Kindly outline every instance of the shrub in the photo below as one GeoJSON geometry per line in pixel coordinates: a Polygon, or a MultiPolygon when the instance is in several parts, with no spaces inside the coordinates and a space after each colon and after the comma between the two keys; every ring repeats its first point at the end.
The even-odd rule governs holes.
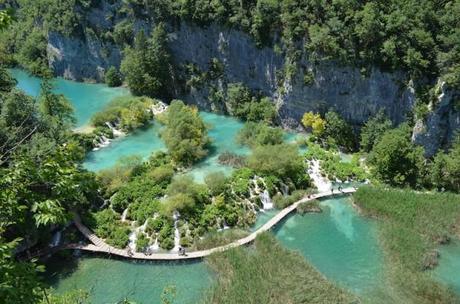
{"type": "Polygon", "coordinates": [[[283,143],[283,133],[282,129],[278,128],[269,127],[268,125],[260,123],[248,122],[244,126],[239,132],[237,136],[237,141],[241,144],[245,144],[250,146],[265,145],[275,145],[283,143]]]}
{"type": "Polygon", "coordinates": [[[145,234],[141,232],[137,235],[136,244],[136,251],[141,252],[145,250],[149,245],[149,238],[145,236],[145,234]]]}
{"type": "Polygon", "coordinates": [[[105,83],[110,87],[117,87],[121,85],[122,83],[121,75],[120,74],[115,67],[114,68],[113,66],[109,68],[105,74],[105,83]]]}
{"type": "Polygon", "coordinates": [[[205,177],[205,182],[209,189],[211,195],[215,196],[222,193],[226,189],[227,179],[227,178],[223,172],[219,171],[220,172],[213,172],[209,174],[205,177]]]}

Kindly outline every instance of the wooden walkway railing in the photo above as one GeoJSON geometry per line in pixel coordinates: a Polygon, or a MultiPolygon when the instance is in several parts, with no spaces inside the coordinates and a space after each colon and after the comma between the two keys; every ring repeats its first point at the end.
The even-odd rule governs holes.
{"type": "Polygon", "coordinates": [[[357,190],[353,188],[348,188],[336,193],[327,192],[319,193],[302,199],[289,206],[282,210],[261,227],[249,235],[226,245],[206,250],[188,252],[186,255],[180,255],[177,253],[153,253],[149,255],[137,252],[130,252],[126,249],[119,249],[111,246],[106,243],[100,238],[95,235],[92,231],[82,224],[79,216],[75,215],[74,221],[76,226],[92,244],[87,244],[83,245],[79,244],[71,244],[63,247],[67,249],[78,249],[86,251],[111,254],[122,257],[131,259],[148,260],[181,260],[202,258],[216,252],[221,252],[233,248],[248,244],[254,241],[259,234],[269,230],[297,208],[298,204],[320,198],[324,198],[337,195],[353,193],[357,190]]]}

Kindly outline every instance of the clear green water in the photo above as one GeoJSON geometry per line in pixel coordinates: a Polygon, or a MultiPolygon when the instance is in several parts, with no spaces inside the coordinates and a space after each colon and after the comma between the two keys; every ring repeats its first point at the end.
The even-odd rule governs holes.
{"type": "Polygon", "coordinates": [[[381,279],[383,260],[377,241],[375,223],[358,215],[349,202],[349,196],[321,201],[324,213],[300,215],[295,214],[285,220],[275,231],[277,238],[288,248],[297,250],[305,256],[307,260],[329,279],[361,295],[368,295],[375,291],[381,284],[381,279]]]}
{"type": "MultiPolygon", "coordinates": [[[[325,211],[321,214],[310,214],[305,216],[293,215],[279,225],[275,232],[280,241],[289,248],[299,251],[328,278],[358,293],[366,293],[378,284],[382,263],[374,233],[374,225],[369,221],[359,217],[348,203],[346,198],[322,201],[325,211]]],[[[210,284],[212,277],[204,263],[140,263],[87,256],[76,260],[75,264],[55,261],[48,265],[49,272],[56,274],[51,276],[50,281],[59,293],[79,287],[91,291],[92,301],[96,304],[113,303],[123,298],[128,297],[141,303],[158,303],[162,290],[173,283],[177,288],[177,303],[196,303],[202,293],[210,284]]],[[[243,125],[242,122],[230,117],[209,113],[201,112],[203,119],[211,126],[209,134],[213,141],[214,147],[209,156],[190,171],[197,181],[202,181],[207,173],[219,170],[229,174],[233,169],[218,164],[217,159],[219,154],[226,151],[244,155],[249,154],[249,148],[236,144],[235,136],[243,125]]],[[[138,155],[145,158],[153,152],[164,149],[164,144],[158,136],[160,127],[157,123],[147,128],[136,132],[114,142],[108,147],[89,154],[84,166],[95,171],[112,166],[123,156],[138,155]]],[[[93,114],[103,108],[112,98],[127,94],[126,90],[109,88],[103,85],[78,83],[61,79],[55,79],[56,92],[61,93],[70,99],[76,110],[77,126],[85,125],[93,114]]],[[[40,80],[19,70],[12,70],[13,74],[18,80],[18,86],[29,94],[35,96],[39,93],[40,80]]],[[[260,227],[274,215],[277,211],[270,211],[259,216],[255,227],[260,227]]],[[[294,141],[299,136],[294,133],[286,133],[285,139],[288,143],[294,141]]]]}
{"type": "Polygon", "coordinates": [[[176,286],[176,299],[175,304],[188,304],[197,303],[211,283],[212,276],[205,264],[201,262],[167,262],[163,263],[143,262],[132,262],[128,261],[86,256],[72,261],[53,261],[48,265],[47,278],[58,294],[74,289],[83,289],[89,291],[91,303],[98,304],[114,304],[126,297],[140,304],[147,304],[160,303],[160,297],[165,287],[176,286]]]}
{"type": "MultiPolygon", "coordinates": [[[[129,91],[123,88],[110,88],[102,84],[93,84],[83,83],[65,80],[61,78],[56,78],[53,82],[56,93],[64,94],[70,101],[74,107],[76,120],[77,120],[76,127],[80,127],[87,124],[93,114],[100,111],[109,102],[116,97],[128,95],[129,91]]],[[[18,82],[17,86],[31,96],[35,97],[39,94],[41,81],[40,78],[34,77],[19,69],[11,69],[10,71],[18,82]]]]}
{"type": "MultiPolygon", "coordinates": [[[[322,214],[293,215],[279,225],[274,232],[278,239],[288,248],[299,251],[313,265],[329,279],[361,295],[369,295],[381,284],[382,260],[375,236],[375,224],[359,216],[349,203],[349,198],[344,197],[321,201],[324,210],[322,214]]],[[[110,303],[127,296],[141,303],[157,303],[163,288],[172,284],[176,285],[178,294],[177,303],[196,303],[203,291],[211,285],[212,275],[203,262],[189,263],[140,263],[92,257],[79,258],[77,265],[53,263],[49,272],[59,273],[50,281],[59,293],[76,288],[90,289],[92,299],[95,304],[110,303]]],[[[277,212],[269,211],[264,216],[259,218],[257,223],[259,227],[277,212]]]]}
{"type": "Polygon", "coordinates": [[[450,244],[442,246],[439,249],[440,254],[439,265],[433,270],[433,274],[435,278],[442,282],[446,284],[459,294],[460,294],[460,241],[456,240],[450,244]]]}
{"type": "Polygon", "coordinates": [[[166,150],[164,143],[158,135],[162,126],[156,122],[144,129],[139,129],[127,136],[115,139],[110,145],[97,151],[93,151],[87,154],[86,160],[84,161],[83,166],[90,171],[97,171],[111,167],[124,157],[136,155],[141,157],[143,159],[147,159],[151,154],[154,151],[166,150]]]}

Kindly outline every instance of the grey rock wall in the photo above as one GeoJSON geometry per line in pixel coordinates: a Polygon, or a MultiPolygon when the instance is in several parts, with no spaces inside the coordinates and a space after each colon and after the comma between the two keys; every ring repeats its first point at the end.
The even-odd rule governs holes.
{"type": "Polygon", "coordinates": [[[446,89],[444,85],[441,85],[441,92],[435,105],[432,105],[432,111],[425,120],[418,120],[415,125],[412,139],[416,143],[425,147],[425,154],[428,158],[432,156],[442,147],[446,147],[460,129],[460,92],[446,89]]]}
{"type": "MultiPolygon", "coordinates": [[[[201,27],[184,22],[168,25],[171,52],[176,66],[194,62],[204,71],[208,69],[210,60],[216,58],[225,65],[225,76],[219,80],[219,86],[224,88],[226,83],[241,82],[252,89],[272,97],[278,106],[282,125],[296,128],[304,111],[323,111],[332,108],[339,112],[344,118],[355,125],[359,125],[383,108],[395,124],[402,122],[413,107],[415,100],[415,95],[404,73],[386,73],[374,68],[367,76],[363,76],[357,68],[341,66],[333,62],[314,64],[304,61],[293,78],[283,82],[276,78],[277,72],[283,69],[285,58],[270,48],[257,48],[248,35],[240,31],[216,25],[201,27]],[[312,70],[316,78],[312,84],[304,85],[303,72],[307,70],[312,70]],[[281,82],[282,90],[277,86],[281,82]]],[[[118,46],[103,41],[87,30],[83,37],[66,38],[56,33],[50,33],[48,46],[49,62],[58,76],[76,80],[89,80],[102,81],[105,70],[111,66],[119,66],[121,58],[121,51],[118,46]]],[[[453,111],[453,94],[446,93],[443,99],[422,128],[414,133],[414,140],[426,147],[429,155],[447,140],[458,127],[458,112],[453,111]]],[[[90,11],[87,19],[90,27],[106,30],[114,25],[104,17],[117,8],[104,2],[101,6],[90,11]]],[[[213,109],[207,97],[209,92],[208,88],[191,90],[180,97],[205,109],[213,109]]],[[[144,20],[135,20],[135,28],[151,29],[153,24],[146,24],[144,20]]]]}

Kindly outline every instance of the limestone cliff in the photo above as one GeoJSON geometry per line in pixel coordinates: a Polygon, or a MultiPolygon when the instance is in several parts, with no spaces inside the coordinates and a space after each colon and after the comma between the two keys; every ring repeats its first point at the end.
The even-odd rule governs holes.
{"type": "MultiPolygon", "coordinates": [[[[285,64],[284,56],[269,48],[258,48],[247,34],[237,30],[215,25],[201,27],[183,22],[168,25],[170,44],[173,59],[177,67],[181,68],[184,64],[193,63],[203,70],[207,70],[211,59],[215,58],[224,64],[224,76],[215,83],[221,88],[227,83],[240,81],[252,89],[273,97],[277,104],[283,126],[296,127],[303,113],[310,110],[321,111],[333,108],[351,123],[358,125],[363,123],[382,107],[394,123],[402,122],[414,106],[415,96],[408,79],[403,73],[387,73],[374,69],[364,77],[358,68],[344,66],[331,62],[315,64],[302,60],[295,74],[289,79],[280,79],[279,76],[285,64]],[[303,78],[307,71],[315,75],[312,83],[305,84],[303,78]]],[[[56,33],[50,33],[48,47],[49,61],[57,75],[76,80],[102,80],[104,72],[110,65],[119,66],[121,58],[121,50],[118,46],[95,35],[93,30],[86,30],[82,37],[65,37],[56,33]]],[[[428,146],[430,153],[445,142],[444,136],[436,141],[422,139],[436,137],[440,134],[451,134],[458,126],[458,112],[452,112],[453,94],[446,94],[442,101],[428,119],[425,129],[429,131],[423,134],[419,132],[414,136],[414,140],[428,146]],[[449,122],[443,121],[448,116],[449,122]]],[[[88,14],[88,29],[109,30],[119,20],[104,18],[110,10],[115,10],[116,6],[104,2],[100,7],[92,9],[88,14]]],[[[183,89],[180,97],[191,103],[198,104],[201,108],[210,109],[212,106],[208,100],[208,87],[183,89]]],[[[135,29],[151,30],[152,25],[143,20],[135,20],[135,29]]]]}
{"type": "Polygon", "coordinates": [[[451,140],[453,139],[456,132],[460,131],[460,94],[459,92],[447,89],[444,83],[438,85],[440,91],[437,100],[430,105],[430,112],[425,119],[418,119],[414,128],[413,137],[413,141],[418,144],[424,146],[426,156],[433,156],[440,147],[446,147],[451,140]]]}

